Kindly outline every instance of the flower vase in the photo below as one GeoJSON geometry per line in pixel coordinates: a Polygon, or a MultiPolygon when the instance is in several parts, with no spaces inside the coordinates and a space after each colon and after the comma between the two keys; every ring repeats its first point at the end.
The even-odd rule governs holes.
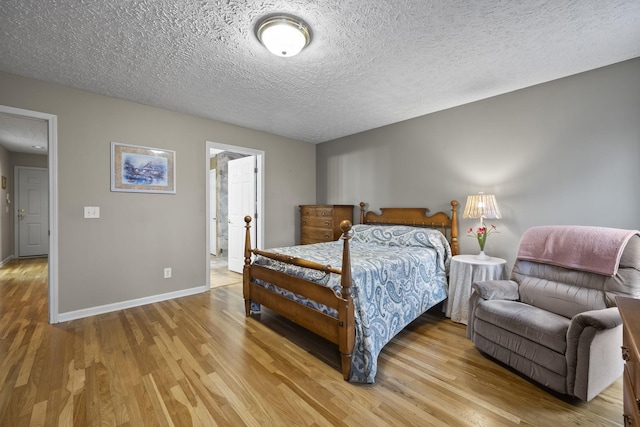
{"type": "Polygon", "coordinates": [[[485,261],[490,259],[491,257],[485,254],[484,250],[481,250],[479,254],[474,257],[479,260],[483,260],[485,261]]]}

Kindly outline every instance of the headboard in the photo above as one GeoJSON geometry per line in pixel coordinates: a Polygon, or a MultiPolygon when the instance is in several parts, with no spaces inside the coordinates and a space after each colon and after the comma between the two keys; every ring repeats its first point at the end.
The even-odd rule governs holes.
{"type": "Polygon", "coordinates": [[[428,214],[429,208],[381,208],[379,214],[372,211],[366,211],[364,202],[360,202],[360,224],[366,224],[395,225],[408,225],[412,226],[438,229],[446,236],[450,243],[451,247],[452,255],[457,255],[459,251],[458,240],[458,227],[457,210],[458,202],[455,200],[451,200],[451,215],[444,212],[438,212],[431,215],[428,214]]]}

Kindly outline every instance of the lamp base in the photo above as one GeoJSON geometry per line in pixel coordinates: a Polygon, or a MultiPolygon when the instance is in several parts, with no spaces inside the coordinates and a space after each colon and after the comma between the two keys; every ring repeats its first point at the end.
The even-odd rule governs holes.
{"type": "Polygon", "coordinates": [[[475,256],[475,259],[481,260],[485,261],[490,259],[491,257],[487,255],[486,255],[484,251],[480,251],[480,253],[479,254],[475,256]]]}

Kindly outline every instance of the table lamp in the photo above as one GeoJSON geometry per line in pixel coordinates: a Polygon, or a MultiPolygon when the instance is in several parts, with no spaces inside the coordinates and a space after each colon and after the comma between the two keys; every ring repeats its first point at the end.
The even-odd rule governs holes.
{"type": "MultiPolygon", "coordinates": [[[[495,195],[489,194],[483,194],[482,192],[478,194],[468,196],[463,214],[463,218],[470,218],[475,219],[480,218],[481,227],[480,228],[484,233],[477,232],[475,234],[478,240],[480,247],[480,253],[475,257],[478,259],[488,259],[491,258],[484,253],[484,246],[486,242],[486,237],[493,229],[490,230],[485,227],[484,222],[484,218],[491,219],[495,218],[499,220],[502,216],[496,201],[495,195]]],[[[472,229],[469,230],[471,233],[472,229]]]]}

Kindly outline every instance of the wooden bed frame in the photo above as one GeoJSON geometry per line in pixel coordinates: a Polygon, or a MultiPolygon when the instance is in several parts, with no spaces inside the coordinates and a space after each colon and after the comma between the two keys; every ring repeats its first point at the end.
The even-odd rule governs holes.
{"type": "MultiPolygon", "coordinates": [[[[355,340],[354,309],[351,290],[352,281],[349,242],[352,223],[345,219],[340,225],[343,243],[342,265],[340,269],[298,258],[251,248],[250,229],[251,216],[245,216],[246,235],[245,240],[243,279],[243,293],[246,316],[251,316],[251,301],[265,306],[297,324],[338,345],[341,356],[341,366],[344,379],[348,380],[350,375],[351,361],[355,340]],[[293,265],[300,266],[328,273],[341,274],[341,297],[337,296],[330,288],[296,277],[258,265],[252,265],[251,260],[252,255],[259,255],[293,265]],[[321,312],[270,291],[254,282],[254,279],[259,279],[313,300],[337,311],[337,318],[321,312]]],[[[365,213],[365,204],[360,202],[360,224],[392,225],[397,224],[440,229],[443,234],[449,239],[453,256],[458,253],[458,240],[457,201],[452,200],[451,216],[441,211],[429,216],[427,208],[382,208],[380,214],[370,211],[365,213]],[[445,232],[449,228],[449,235],[445,232]]]]}

